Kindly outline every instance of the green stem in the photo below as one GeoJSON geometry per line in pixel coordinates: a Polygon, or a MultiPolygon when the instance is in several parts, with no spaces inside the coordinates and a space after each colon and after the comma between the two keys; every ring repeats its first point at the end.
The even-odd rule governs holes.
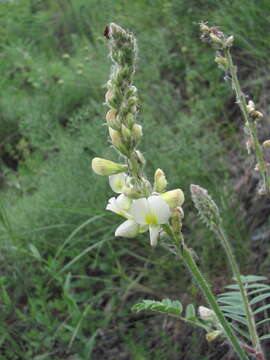
{"type": "Polygon", "coordinates": [[[259,170],[261,173],[265,187],[266,192],[270,195],[270,176],[269,176],[262,148],[260,144],[257,136],[255,124],[250,120],[247,106],[246,102],[245,97],[241,89],[239,81],[237,75],[237,69],[233,62],[230,52],[230,48],[225,48],[224,51],[225,58],[227,59],[229,72],[231,73],[233,87],[236,95],[236,99],[238,103],[245,121],[245,123],[249,130],[251,135],[255,150],[256,159],[259,165],[259,170]]]}
{"type": "Polygon", "coordinates": [[[215,313],[228,339],[241,360],[249,360],[248,356],[243,349],[238,339],[232,330],[230,326],[225,317],[221,311],[213,293],[210,288],[207,281],[206,281],[193,258],[192,254],[189,249],[185,245],[181,234],[179,238],[177,238],[171,228],[167,225],[163,225],[163,228],[170,237],[176,246],[178,250],[179,255],[184,261],[187,267],[195,279],[207,300],[210,306],[215,313]]]}
{"type": "Polygon", "coordinates": [[[240,291],[248,324],[249,332],[251,336],[252,343],[256,352],[256,354],[260,355],[262,360],[264,360],[264,356],[259,339],[256,328],[255,319],[248,300],[248,296],[245,288],[241,279],[241,274],[237,263],[234,256],[230,245],[226,235],[221,226],[217,230],[217,236],[219,237],[227,255],[230,264],[237,283],[240,291]]]}

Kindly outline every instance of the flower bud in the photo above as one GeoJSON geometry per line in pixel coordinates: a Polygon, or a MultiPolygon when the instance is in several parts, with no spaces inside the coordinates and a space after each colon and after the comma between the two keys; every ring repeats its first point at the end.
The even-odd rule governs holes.
{"type": "Polygon", "coordinates": [[[199,306],[199,310],[198,308],[200,318],[203,320],[207,321],[211,321],[211,320],[215,319],[215,315],[214,311],[204,306],[199,306]]]}
{"type": "Polygon", "coordinates": [[[210,36],[210,37],[213,42],[214,43],[218,45],[223,45],[223,40],[222,40],[216,35],[212,32],[211,32],[209,36],[210,36]]]}
{"type": "Polygon", "coordinates": [[[203,32],[210,32],[210,28],[204,23],[200,23],[200,30],[203,32]]]}
{"type": "Polygon", "coordinates": [[[107,176],[124,172],[128,169],[127,165],[116,163],[112,161],[106,159],[95,157],[97,158],[92,159],[92,168],[95,173],[99,175],[103,175],[107,176]]]}
{"type": "Polygon", "coordinates": [[[125,141],[129,143],[131,139],[131,132],[123,123],[121,127],[121,132],[123,137],[125,141]]]}
{"type": "Polygon", "coordinates": [[[164,193],[160,195],[163,200],[165,200],[170,207],[170,208],[174,208],[179,207],[184,203],[184,194],[181,189],[176,189],[164,193]]]}
{"type": "Polygon", "coordinates": [[[128,127],[129,128],[131,129],[135,121],[134,119],[134,115],[130,112],[129,112],[126,117],[126,123],[128,127]]]}
{"type": "Polygon", "coordinates": [[[228,63],[227,59],[221,56],[216,56],[215,58],[215,62],[223,68],[227,69],[226,68],[228,67],[228,63]]]}
{"type": "Polygon", "coordinates": [[[119,130],[121,129],[121,125],[118,119],[117,118],[116,113],[117,113],[115,109],[111,109],[107,112],[106,117],[107,125],[113,129],[115,130],[119,130]]]}
{"type": "Polygon", "coordinates": [[[141,167],[144,167],[146,163],[146,161],[143,155],[140,151],[137,150],[134,152],[136,156],[136,159],[138,163],[141,167]]]}
{"type": "Polygon", "coordinates": [[[125,155],[128,155],[129,152],[127,147],[123,140],[121,135],[120,132],[113,129],[109,127],[109,132],[111,139],[111,141],[113,145],[117,149],[122,153],[125,155]]]}
{"type": "Polygon", "coordinates": [[[224,42],[225,47],[231,47],[233,43],[234,39],[234,38],[232,35],[230,36],[226,39],[225,44],[224,42]]]}
{"type": "Polygon", "coordinates": [[[262,145],[263,145],[264,148],[269,148],[270,146],[270,140],[265,140],[262,145]]]}
{"type": "Polygon", "coordinates": [[[249,100],[247,107],[249,113],[250,113],[255,110],[255,105],[253,101],[251,100],[249,100]]]}
{"type": "Polygon", "coordinates": [[[110,88],[106,93],[105,96],[105,100],[108,105],[110,101],[113,97],[113,92],[110,88]]]}
{"type": "Polygon", "coordinates": [[[213,341],[219,336],[223,333],[222,332],[221,330],[215,330],[206,334],[206,339],[208,342],[212,342],[213,341]]]}
{"type": "Polygon", "coordinates": [[[133,138],[135,145],[135,146],[139,144],[140,141],[143,134],[142,131],[142,126],[138,124],[134,124],[132,128],[131,134],[133,138]]]}
{"type": "Polygon", "coordinates": [[[160,193],[164,191],[166,189],[167,183],[166,177],[164,172],[160,169],[157,169],[154,176],[154,191],[156,191],[160,193]]]}

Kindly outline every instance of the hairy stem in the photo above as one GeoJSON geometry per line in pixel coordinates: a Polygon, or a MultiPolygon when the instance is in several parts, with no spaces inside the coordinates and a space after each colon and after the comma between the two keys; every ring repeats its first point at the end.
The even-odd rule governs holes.
{"type": "Polygon", "coordinates": [[[235,92],[236,96],[237,103],[238,103],[245,121],[245,124],[249,130],[251,135],[254,146],[255,151],[256,159],[259,165],[259,170],[262,176],[265,189],[268,195],[270,193],[270,176],[269,176],[262,148],[260,145],[256,132],[256,128],[254,123],[250,120],[247,106],[246,102],[245,97],[241,89],[237,74],[237,69],[233,62],[229,47],[224,49],[224,54],[226,59],[228,63],[228,69],[232,79],[233,88],[235,92]]]}

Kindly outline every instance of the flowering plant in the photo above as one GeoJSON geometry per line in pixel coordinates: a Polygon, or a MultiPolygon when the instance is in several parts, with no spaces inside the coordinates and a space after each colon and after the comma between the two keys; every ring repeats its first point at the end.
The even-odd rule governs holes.
{"type": "MultiPolygon", "coordinates": [[[[115,230],[115,236],[133,238],[144,232],[149,232],[151,246],[157,246],[160,238],[165,234],[169,250],[184,262],[192,277],[203,293],[210,307],[199,306],[197,313],[193,305],[188,305],[184,316],[182,315],[183,307],[180,302],[167,299],[161,301],[145,300],[132,308],[136,311],[149,310],[165,313],[202,328],[207,332],[206,337],[208,341],[212,341],[221,336],[228,341],[240,359],[248,360],[250,355],[261,360],[265,359],[258,334],[255,319],[255,314],[266,309],[258,306],[254,312],[252,306],[259,304],[260,300],[270,296],[270,287],[260,282],[266,278],[255,276],[241,276],[239,269],[223,227],[219,209],[206,190],[196,185],[191,185],[191,192],[194,203],[202,219],[216,235],[220,241],[226,253],[234,275],[235,284],[230,287],[232,291],[222,294],[216,299],[209,284],[204,277],[197,265],[193,255],[193,251],[186,246],[182,232],[184,194],[181,189],[167,190],[167,183],[166,176],[161,169],[157,169],[154,175],[153,185],[145,176],[144,169],[146,162],[144,156],[138,149],[139,144],[143,134],[141,125],[137,124],[138,103],[137,90],[133,83],[137,53],[136,41],[132,33],[126,31],[118,25],[112,23],[105,27],[104,35],[108,39],[112,64],[111,76],[107,84],[107,91],[105,96],[106,104],[109,108],[106,118],[112,147],[117,151],[122,162],[118,163],[105,159],[95,157],[92,161],[92,167],[95,173],[109,177],[109,183],[112,189],[119,196],[110,198],[105,208],[127,219],[115,230]],[[242,337],[245,333],[247,340],[242,337]],[[240,322],[240,327],[235,325],[240,322]],[[246,332],[243,327],[247,328],[246,332]]],[[[203,38],[214,44],[219,50],[217,62],[226,68],[226,71],[233,71],[229,50],[233,41],[232,37],[227,37],[215,28],[210,28],[201,23],[203,38]],[[223,59],[221,51],[226,55],[223,59]]],[[[263,177],[265,193],[270,185],[261,147],[257,147],[256,138],[253,124],[248,117],[246,121],[263,177]]],[[[237,78],[234,72],[233,81],[237,97],[241,104],[241,108],[245,116],[261,117],[260,113],[250,104],[243,103],[242,95],[237,78]]],[[[268,334],[260,339],[269,338],[268,334]]]]}

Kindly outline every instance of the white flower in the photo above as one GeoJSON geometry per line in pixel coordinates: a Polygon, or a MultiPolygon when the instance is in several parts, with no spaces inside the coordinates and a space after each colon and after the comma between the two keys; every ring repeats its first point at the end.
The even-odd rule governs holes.
{"type": "Polygon", "coordinates": [[[199,310],[198,308],[200,318],[203,320],[207,321],[212,320],[215,318],[215,314],[214,311],[208,308],[203,306],[199,306],[199,310]]]}
{"type": "Polygon", "coordinates": [[[118,227],[115,232],[115,236],[117,237],[117,236],[129,238],[133,238],[137,236],[140,232],[140,225],[135,222],[136,221],[129,219],[131,220],[127,220],[119,226],[118,227]]]}
{"type": "Polygon", "coordinates": [[[125,185],[126,181],[126,177],[127,177],[125,173],[120,173],[118,174],[109,176],[109,183],[112,190],[116,193],[122,193],[122,191],[125,185]]]}
{"type": "Polygon", "coordinates": [[[106,207],[106,210],[109,210],[121,216],[131,219],[132,217],[129,212],[131,206],[132,200],[126,197],[125,195],[121,194],[116,198],[114,197],[110,198],[108,203],[106,207]]]}
{"type": "Polygon", "coordinates": [[[134,200],[131,206],[130,210],[130,214],[133,216],[136,223],[143,225],[148,225],[150,234],[150,240],[151,246],[156,246],[157,244],[160,229],[160,225],[168,222],[170,215],[170,209],[167,203],[159,196],[151,196],[148,198],[143,198],[136,200],[134,200]]]}

